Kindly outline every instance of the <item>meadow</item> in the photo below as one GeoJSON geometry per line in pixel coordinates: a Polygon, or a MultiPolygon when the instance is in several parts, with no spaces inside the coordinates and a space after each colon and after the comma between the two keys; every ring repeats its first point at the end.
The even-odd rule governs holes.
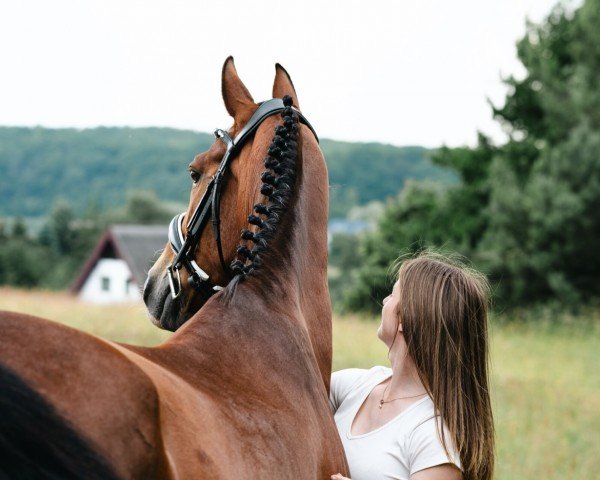
{"type": "MultiPolygon", "coordinates": [[[[501,480],[526,479],[597,479],[600,471],[600,312],[592,311],[581,317],[566,318],[558,322],[548,313],[536,321],[518,322],[502,316],[491,319],[491,360],[492,390],[497,442],[497,462],[496,479],[501,480]]],[[[147,319],[143,305],[99,306],[80,302],[65,293],[30,291],[1,288],[0,293],[0,309],[18,311],[49,318],[112,340],[153,346],[167,339],[170,334],[154,327],[147,319]]],[[[379,319],[357,316],[347,316],[334,318],[334,369],[353,367],[367,367],[377,364],[387,364],[387,351],[375,336],[379,319]]]]}

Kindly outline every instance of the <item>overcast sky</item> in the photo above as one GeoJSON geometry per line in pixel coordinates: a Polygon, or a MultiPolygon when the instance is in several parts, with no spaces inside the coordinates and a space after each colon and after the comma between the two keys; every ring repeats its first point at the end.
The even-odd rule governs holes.
{"type": "Polygon", "coordinates": [[[287,68],[297,89],[301,107],[321,137],[353,141],[378,141],[397,145],[452,146],[474,143],[478,129],[501,141],[502,131],[492,119],[487,98],[499,104],[504,97],[503,75],[523,73],[516,57],[515,42],[524,35],[526,17],[538,22],[547,15],[557,0],[420,0],[356,1],[192,0],[19,0],[2,2],[0,9],[0,125],[40,125],[50,127],[90,127],[100,125],[167,126],[205,131],[231,126],[221,99],[220,74],[225,57],[233,54],[238,72],[257,101],[271,97],[275,61],[287,68]]]}

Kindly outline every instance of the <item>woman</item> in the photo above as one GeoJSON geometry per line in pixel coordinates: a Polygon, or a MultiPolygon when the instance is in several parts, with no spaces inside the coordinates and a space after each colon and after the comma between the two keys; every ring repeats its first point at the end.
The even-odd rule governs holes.
{"type": "MultiPolygon", "coordinates": [[[[383,479],[440,480],[488,480],[492,478],[494,459],[494,429],[488,386],[487,283],[482,275],[459,264],[432,254],[423,254],[401,264],[392,292],[384,301],[378,336],[388,347],[391,368],[375,367],[369,370],[349,369],[336,372],[332,376],[330,400],[336,422],[348,459],[352,480],[383,479]]],[[[330,477],[335,480],[346,479],[341,474],[330,477]]]]}

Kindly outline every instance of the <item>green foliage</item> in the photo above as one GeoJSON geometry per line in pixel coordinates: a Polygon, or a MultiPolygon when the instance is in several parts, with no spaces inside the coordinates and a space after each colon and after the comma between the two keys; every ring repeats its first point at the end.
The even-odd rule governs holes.
{"type": "Polygon", "coordinates": [[[409,181],[399,195],[388,203],[385,211],[379,221],[377,231],[365,236],[360,249],[362,257],[356,264],[359,271],[347,274],[356,277],[356,281],[342,297],[341,311],[375,310],[391,288],[389,273],[390,265],[402,254],[414,253],[428,247],[438,247],[451,248],[466,254],[472,253],[487,227],[488,219],[485,211],[489,196],[488,170],[496,150],[485,136],[479,135],[479,145],[475,149],[463,148],[451,149],[444,147],[437,151],[433,157],[435,163],[453,169],[461,180],[460,184],[449,185],[430,181],[409,181]]]}
{"type": "Polygon", "coordinates": [[[40,235],[41,239],[45,242],[59,255],[67,255],[73,252],[74,236],[74,230],[72,226],[74,218],[74,214],[69,204],[65,201],[61,199],[55,206],[51,214],[49,221],[43,229],[40,235]]]}
{"type": "Polygon", "coordinates": [[[133,191],[127,195],[127,200],[124,209],[111,215],[110,218],[113,223],[123,223],[127,222],[139,224],[167,224],[175,214],[184,209],[184,207],[173,209],[163,204],[154,191],[133,191]]]}
{"type": "Polygon", "coordinates": [[[328,279],[330,296],[333,305],[339,305],[345,300],[344,296],[346,291],[352,291],[357,282],[356,273],[357,260],[360,259],[359,248],[359,240],[356,235],[342,234],[339,233],[332,236],[329,247],[328,272],[328,279]]]}
{"type": "Polygon", "coordinates": [[[517,45],[518,57],[528,72],[521,81],[512,77],[506,80],[512,91],[507,97],[503,108],[494,108],[494,112],[511,133],[519,132],[531,141],[540,140],[542,145],[555,145],[567,139],[570,131],[583,120],[588,121],[592,130],[600,130],[600,93],[599,89],[600,53],[600,37],[598,26],[600,22],[600,2],[596,0],[587,0],[579,10],[570,13],[563,5],[558,5],[544,23],[537,25],[528,23],[527,34],[517,45]]]}
{"type": "Polygon", "coordinates": [[[543,24],[528,26],[528,34],[518,44],[519,57],[528,71],[526,77],[519,81],[512,78],[507,81],[515,89],[508,95],[504,107],[494,111],[512,134],[510,141],[500,149],[491,178],[490,223],[479,248],[481,262],[496,280],[499,300],[507,306],[542,301],[552,301],[573,308],[599,297],[600,291],[596,281],[600,257],[598,248],[600,227],[598,212],[600,201],[600,50],[598,27],[600,20],[600,0],[588,0],[574,13],[559,5],[543,24]]]}
{"type": "Polygon", "coordinates": [[[448,169],[437,166],[430,161],[428,150],[422,147],[406,147],[400,148],[389,145],[373,143],[353,143],[332,141],[324,139],[321,144],[328,166],[331,187],[330,210],[330,217],[345,216],[353,205],[364,205],[373,200],[383,200],[397,195],[408,179],[423,180],[429,178],[448,184],[456,183],[456,176],[448,169]]]}
{"type": "Polygon", "coordinates": [[[22,218],[16,218],[9,230],[4,223],[0,223],[0,284],[27,287],[40,287],[52,289],[67,289],[70,285],[102,234],[110,223],[159,223],[166,224],[173,214],[173,208],[163,206],[154,193],[142,192],[134,192],[128,195],[127,205],[122,209],[104,214],[100,214],[94,209],[88,209],[84,217],[76,217],[70,204],[61,199],[53,206],[51,214],[41,228],[38,235],[34,235],[27,231],[26,224],[22,218]]]}
{"type": "MultiPolygon", "coordinates": [[[[160,212],[143,212],[155,199],[127,198],[127,191],[154,192],[161,201],[187,204],[190,186],[187,166],[196,154],[206,150],[215,139],[208,134],[162,128],[99,128],[86,130],[0,127],[0,215],[47,216],[51,206],[61,198],[67,198],[74,207],[74,213],[80,215],[87,211],[105,212],[119,207],[129,200],[129,208],[140,209],[131,217],[145,222],[165,218],[160,212]]],[[[420,179],[431,177],[450,183],[456,178],[448,170],[432,164],[428,159],[428,150],[418,147],[400,148],[388,145],[352,143],[323,140],[322,145],[330,172],[332,216],[344,216],[352,206],[375,200],[383,200],[396,194],[408,178],[420,179]]]]}
{"type": "Polygon", "coordinates": [[[428,246],[446,243],[447,219],[444,210],[444,198],[448,193],[438,184],[427,182],[409,182],[396,200],[390,202],[379,221],[378,230],[364,236],[361,247],[362,258],[358,272],[353,273],[357,278],[355,285],[345,296],[342,310],[352,311],[357,310],[376,310],[390,290],[392,283],[390,266],[402,254],[418,251],[428,246]]]}
{"type": "Polygon", "coordinates": [[[499,157],[494,167],[490,213],[491,223],[481,245],[481,259],[488,267],[493,279],[497,279],[500,296],[508,304],[526,303],[531,298],[553,299],[570,306],[600,296],[600,285],[597,280],[600,269],[600,218],[598,213],[600,206],[600,132],[592,132],[588,125],[582,125],[572,131],[566,141],[544,152],[534,166],[528,180],[521,186],[514,177],[514,172],[499,157]]]}
{"type": "Polygon", "coordinates": [[[25,239],[27,234],[27,227],[26,227],[24,219],[21,217],[17,217],[17,218],[14,222],[12,228],[12,237],[15,239],[25,239]]]}
{"type": "Polygon", "coordinates": [[[47,248],[39,247],[31,240],[27,238],[13,237],[3,239],[0,245],[0,284],[6,284],[24,287],[32,287],[40,284],[41,278],[47,274],[48,258],[52,255],[47,248]]]}
{"type": "Polygon", "coordinates": [[[506,83],[511,87],[503,106],[493,108],[494,115],[502,122],[510,137],[504,145],[494,146],[481,134],[476,148],[442,148],[432,156],[434,163],[455,170],[461,184],[437,189],[424,183],[411,185],[393,202],[389,203],[376,232],[366,237],[361,246],[364,257],[358,270],[356,286],[345,298],[345,307],[352,310],[374,308],[373,299],[380,299],[390,290],[386,271],[401,252],[432,245],[450,248],[473,259],[476,266],[491,275],[497,303],[505,308],[551,301],[563,307],[577,308],[583,303],[594,303],[600,296],[600,287],[597,278],[600,265],[600,70],[600,0],[588,0],[574,13],[559,5],[541,25],[528,24],[526,36],[518,43],[518,54],[527,72],[523,79],[509,78],[506,83]]]}
{"type": "MultiPolygon", "coordinates": [[[[432,159],[436,163],[455,170],[462,182],[447,190],[445,194],[440,196],[438,218],[445,221],[444,230],[445,240],[439,240],[436,244],[451,244],[465,254],[472,254],[487,227],[488,219],[485,209],[489,199],[489,169],[497,150],[485,135],[479,134],[477,147],[473,148],[460,148],[450,149],[446,147],[440,149],[432,159]]],[[[421,228],[417,224],[414,228],[421,228]]]]}
{"type": "Polygon", "coordinates": [[[105,211],[125,204],[127,192],[133,189],[159,192],[161,200],[174,201],[187,204],[190,186],[187,166],[196,154],[207,149],[215,138],[207,134],[160,128],[100,128],[83,130],[3,127],[0,131],[0,196],[0,215],[44,216],[50,214],[50,208],[61,198],[68,198],[78,216],[90,208],[105,211]]]}

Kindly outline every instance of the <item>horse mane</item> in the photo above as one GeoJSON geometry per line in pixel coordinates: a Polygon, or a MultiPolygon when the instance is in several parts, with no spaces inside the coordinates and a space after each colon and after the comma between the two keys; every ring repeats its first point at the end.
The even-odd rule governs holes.
{"type": "Polygon", "coordinates": [[[282,215],[289,209],[293,199],[296,185],[298,152],[298,125],[299,117],[292,107],[292,97],[285,95],[283,99],[285,107],[281,114],[283,118],[283,125],[276,126],[274,131],[275,135],[270,145],[264,163],[267,170],[262,173],[260,177],[263,183],[260,190],[267,198],[267,203],[258,203],[254,205],[254,212],[248,216],[248,223],[257,227],[257,231],[253,232],[244,228],[241,233],[242,242],[238,245],[236,259],[229,265],[235,276],[229,283],[224,292],[226,300],[230,300],[239,284],[248,278],[256,275],[265,268],[265,260],[273,249],[272,244],[282,220],[282,215]]]}

